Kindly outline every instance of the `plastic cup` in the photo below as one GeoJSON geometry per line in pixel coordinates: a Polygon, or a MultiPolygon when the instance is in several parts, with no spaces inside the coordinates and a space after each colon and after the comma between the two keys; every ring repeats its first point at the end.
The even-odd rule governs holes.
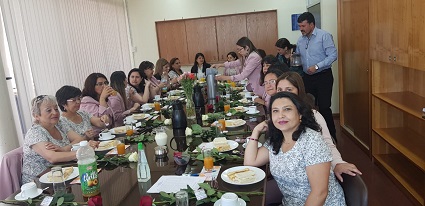
{"type": "Polygon", "coordinates": [[[204,160],[204,167],[206,171],[212,171],[213,167],[213,164],[214,160],[212,156],[212,152],[211,149],[205,149],[203,150],[204,160]]]}

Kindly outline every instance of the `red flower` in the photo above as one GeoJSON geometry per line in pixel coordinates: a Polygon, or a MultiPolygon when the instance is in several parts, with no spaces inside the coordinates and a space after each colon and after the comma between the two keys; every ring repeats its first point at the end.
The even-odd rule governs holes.
{"type": "Polygon", "coordinates": [[[188,78],[194,80],[195,78],[195,74],[193,73],[189,73],[188,76],[188,78]]]}
{"type": "Polygon", "coordinates": [[[89,199],[87,203],[88,203],[88,206],[102,206],[102,198],[99,194],[98,196],[94,196],[89,199]]]}
{"type": "Polygon", "coordinates": [[[151,196],[145,195],[141,197],[140,201],[139,206],[152,206],[153,200],[151,196]]]}

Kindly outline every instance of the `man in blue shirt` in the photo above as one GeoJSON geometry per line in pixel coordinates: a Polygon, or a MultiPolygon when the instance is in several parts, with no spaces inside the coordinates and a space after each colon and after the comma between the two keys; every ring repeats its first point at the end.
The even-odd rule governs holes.
{"type": "Polygon", "coordinates": [[[327,123],[330,133],[336,142],[336,132],[332,114],[331,105],[332,90],[334,81],[332,72],[331,65],[337,58],[337,51],[331,34],[325,31],[315,27],[315,17],[309,12],[305,12],[298,17],[298,24],[302,35],[297,42],[296,52],[300,54],[304,73],[303,79],[304,81],[306,92],[312,94],[315,98],[315,102],[327,123]]]}

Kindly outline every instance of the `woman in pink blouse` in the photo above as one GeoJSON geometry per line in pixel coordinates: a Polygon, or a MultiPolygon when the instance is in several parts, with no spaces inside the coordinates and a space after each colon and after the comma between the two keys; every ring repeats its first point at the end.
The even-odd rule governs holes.
{"type": "Polygon", "coordinates": [[[264,93],[264,86],[260,85],[259,83],[261,68],[262,70],[261,61],[262,59],[258,53],[256,48],[250,40],[246,37],[242,37],[236,42],[238,52],[242,57],[241,61],[224,62],[224,64],[215,64],[210,67],[216,68],[224,66],[225,68],[232,67],[237,67],[242,65],[243,68],[241,73],[237,75],[231,76],[227,76],[223,75],[215,77],[217,81],[218,80],[224,81],[228,80],[237,82],[247,78],[248,80],[247,90],[251,89],[257,96],[262,96],[264,93]]]}
{"type": "Polygon", "coordinates": [[[150,83],[151,83],[149,88],[150,90],[150,98],[148,99],[152,100],[155,96],[156,95],[160,95],[161,93],[161,88],[167,85],[165,84],[167,83],[161,83],[161,81],[154,77],[154,65],[152,62],[148,61],[143,61],[139,66],[140,71],[141,69],[142,74],[142,78],[146,79],[144,80],[146,81],[150,81],[150,83]]]}

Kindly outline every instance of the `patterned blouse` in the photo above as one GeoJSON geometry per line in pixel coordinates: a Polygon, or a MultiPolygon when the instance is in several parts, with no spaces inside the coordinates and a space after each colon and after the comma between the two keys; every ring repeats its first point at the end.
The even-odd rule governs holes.
{"type": "Polygon", "coordinates": [[[40,155],[33,150],[32,146],[40,142],[50,142],[58,146],[63,147],[70,144],[70,142],[66,134],[69,130],[69,128],[63,125],[59,125],[65,130],[58,129],[61,127],[57,126],[62,123],[59,122],[58,125],[55,126],[59,131],[63,139],[59,140],[54,139],[47,130],[38,124],[34,124],[28,131],[25,136],[24,144],[23,148],[24,154],[23,158],[22,179],[23,184],[27,183],[31,181],[38,175],[45,170],[52,164],[49,162],[40,155]]]}
{"type": "Polygon", "coordinates": [[[69,127],[72,130],[79,134],[80,136],[84,137],[87,130],[92,129],[91,121],[90,120],[92,116],[92,115],[84,111],[77,111],[77,114],[81,116],[82,118],[82,122],[78,124],[77,124],[73,122],[67,118],[62,116],[60,117],[60,121],[63,123],[58,125],[62,126],[61,127],[63,130],[62,125],[69,127]]]}
{"type": "MultiPolygon", "coordinates": [[[[284,153],[281,149],[277,155],[273,154],[272,146],[267,141],[264,146],[269,150],[270,168],[271,173],[275,179],[283,195],[282,203],[286,206],[293,206],[304,205],[311,190],[310,185],[305,167],[317,164],[332,161],[330,150],[319,132],[317,132],[309,128],[305,131],[296,142],[292,149],[284,153]]],[[[343,191],[336,179],[332,170],[330,170],[328,189],[328,194],[324,206],[341,206],[345,205],[345,200],[343,191]]]]}

